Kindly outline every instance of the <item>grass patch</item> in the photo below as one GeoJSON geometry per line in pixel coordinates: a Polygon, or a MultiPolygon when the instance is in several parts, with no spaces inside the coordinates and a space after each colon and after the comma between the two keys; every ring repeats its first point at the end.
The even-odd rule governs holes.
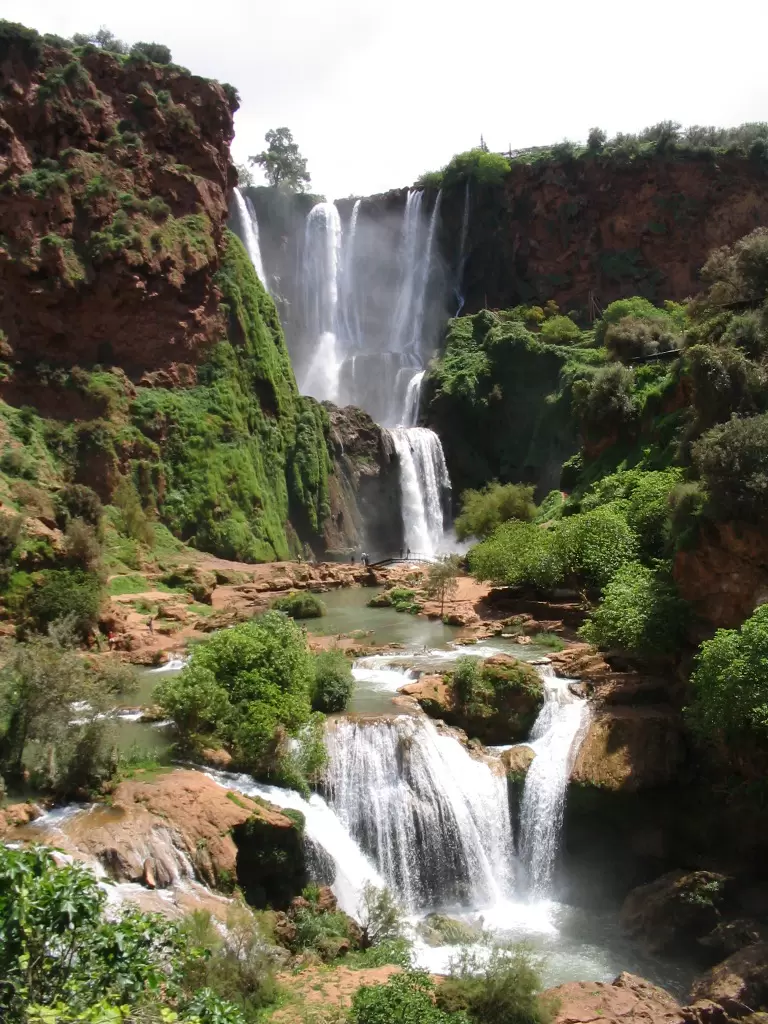
{"type": "Polygon", "coordinates": [[[532,643],[538,646],[546,647],[554,651],[562,651],[566,646],[564,640],[557,634],[550,632],[539,632],[531,635],[532,643]]]}
{"type": "Polygon", "coordinates": [[[137,593],[149,592],[157,588],[144,577],[136,574],[117,576],[111,579],[107,586],[108,592],[110,596],[118,596],[137,593]]]}

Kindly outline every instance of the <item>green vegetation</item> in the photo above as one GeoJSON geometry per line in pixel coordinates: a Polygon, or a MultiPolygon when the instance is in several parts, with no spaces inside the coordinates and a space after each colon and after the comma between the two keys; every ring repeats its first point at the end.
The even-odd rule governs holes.
{"type": "Polygon", "coordinates": [[[701,739],[714,743],[723,739],[735,745],[746,740],[764,744],[768,731],[768,677],[764,668],[768,662],[768,606],[759,606],[738,630],[719,629],[711,640],[702,643],[692,676],[693,698],[687,712],[689,724],[701,739]]]}
{"type": "Polygon", "coordinates": [[[467,490],[461,496],[462,509],[454,524],[455,531],[459,541],[471,537],[484,539],[491,535],[500,524],[511,519],[529,521],[534,518],[536,511],[533,486],[518,484],[500,484],[495,480],[480,490],[467,490]]]}
{"type": "Polygon", "coordinates": [[[422,609],[422,605],[417,599],[416,591],[410,588],[400,587],[392,587],[376,595],[367,602],[368,607],[391,607],[400,612],[405,612],[416,615],[422,609]]]}
{"type": "Polygon", "coordinates": [[[453,187],[467,181],[476,181],[479,185],[499,186],[510,171],[510,163],[506,158],[498,154],[489,152],[486,148],[476,148],[454,156],[448,164],[440,171],[426,173],[417,181],[417,185],[433,188],[453,187]]]}
{"type": "Polygon", "coordinates": [[[24,643],[6,642],[0,674],[0,776],[18,787],[28,772],[33,786],[62,795],[86,794],[108,778],[114,769],[111,750],[112,730],[103,713],[111,709],[136,686],[136,678],[130,667],[103,661],[94,667],[75,650],[77,621],[74,615],[51,626],[48,636],[32,636],[24,643]]]}
{"type": "Polygon", "coordinates": [[[7,1024],[100,1024],[127,1019],[206,1024],[254,1024],[262,1007],[276,998],[272,970],[264,952],[264,939],[253,916],[238,908],[231,914],[226,944],[208,915],[199,912],[176,925],[160,917],[129,910],[110,920],[103,916],[108,898],[92,874],[81,865],[57,867],[50,852],[40,848],[14,850],[0,845],[0,976],[0,1013],[7,1024]]]}
{"type": "Polygon", "coordinates": [[[275,189],[280,188],[287,192],[304,192],[310,183],[310,176],[307,170],[307,160],[302,157],[289,129],[285,127],[268,130],[264,138],[268,145],[266,150],[249,158],[250,163],[261,167],[270,185],[275,189]]]}
{"type": "Polygon", "coordinates": [[[297,591],[278,598],[272,604],[273,609],[284,613],[294,619],[303,619],[318,618],[326,615],[326,609],[322,600],[310,591],[297,591]]]}
{"type": "Polygon", "coordinates": [[[422,586],[423,593],[428,599],[440,602],[440,615],[443,616],[445,601],[453,598],[458,588],[458,579],[460,572],[459,558],[455,555],[444,555],[428,566],[426,577],[422,586]]]}
{"type": "Polygon", "coordinates": [[[345,710],[352,695],[354,684],[350,663],[341,650],[331,649],[316,653],[314,661],[314,681],[312,691],[312,710],[328,713],[337,713],[345,710]]]}
{"type": "MultiPolygon", "coordinates": [[[[521,724],[518,731],[524,734],[525,728],[531,724],[538,706],[543,699],[540,678],[534,668],[522,661],[499,663],[482,663],[479,659],[468,656],[460,657],[450,679],[456,704],[464,716],[477,720],[488,719],[504,713],[510,700],[513,704],[521,694],[533,699],[534,709],[530,720],[521,724]]],[[[513,727],[507,713],[508,728],[513,727]]]]}
{"type": "Polygon", "coordinates": [[[176,725],[181,746],[190,750],[222,743],[239,765],[257,776],[306,788],[325,762],[325,753],[322,741],[321,718],[312,714],[311,697],[314,680],[314,665],[301,629],[289,618],[270,611],[263,616],[215,634],[194,648],[188,664],[177,677],[162,680],[155,692],[155,700],[176,725]],[[290,736],[299,741],[295,749],[287,740],[290,736]]]}

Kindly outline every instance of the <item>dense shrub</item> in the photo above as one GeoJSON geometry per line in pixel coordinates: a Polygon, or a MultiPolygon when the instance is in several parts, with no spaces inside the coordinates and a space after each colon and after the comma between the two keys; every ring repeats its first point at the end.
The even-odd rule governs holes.
{"type": "Polygon", "coordinates": [[[491,537],[471,549],[469,553],[469,564],[471,572],[477,579],[499,585],[513,585],[530,584],[544,588],[555,586],[563,580],[565,571],[560,552],[555,549],[550,531],[535,524],[511,521],[498,528],[491,537]]]}
{"type": "Polygon", "coordinates": [[[627,562],[619,568],[604,590],[601,602],[580,631],[581,637],[603,649],[618,649],[641,655],[668,654],[676,652],[684,638],[688,620],[688,606],[679,596],[668,572],[655,571],[637,562],[627,562]]]}
{"type": "Polygon", "coordinates": [[[70,519],[80,519],[95,529],[100,530],[103,516],[103,506],[97,494],[89,487],[79,484],[68,484],[61,489],[56,496],[57,521],[62,529],[70,519]]]}
{"type": "Polygon", "coordinates": [[[488,956],[484,951],[467,948],[452,962],[450,975],[437,989],[435,1000],[438,1007],[452,1014],[464,1014],[474,1024],[549,1024],[558,1008],[551,1000],[541,998],[542,981],[541,972],[543,964],[523,945],[509,949],[494,947],[488,956]]]}
{"type": "Polygon", "coordinates": [[[633,394],[634,375],[632,371],[618,363],[598,370],[593,376],[575,381],[572,387],[574,413],[586,435],[605,438],[617,435],[637,420],[638,407],[633,394]]]}
{"type": "Polygon", "coordinates": [[[86,640],[96,627],[102,603],[102,586],[98,575],[83,569],[53,569],[45,571],[31,589],[26,602],[29,627],[44,632],[50,624],[61,618],[70,617],[79,636],[86,640]]]}
{"type": "Polygon", "coordinates": [[[354,994],[348,1017],[350,1024],[391,1024],[396,1021],[400,1024],[454,1024],[460,1024],[461,1018],[445,1012],[435,1005],[435,984],[427,973],[408,970],[392,975],[385,984],[361,986],[354,994]]]}
{"type": "Polygon", "coordinates": [[[545,320],[540,326],[540,335],[546,341],[553,344],[569,344],[577,342],[581,339],[581,331],[571,318],[567,316],[556,315],[545,320]]]}
{"type": "Polygon", "coordinates": [[[605,342],[607,334],[612,325],[617,325],[628,317],[634,321],[641,321],[645,323],[656,321],[669,328],[670,324],[670,317],[666,311],[655,306],[647,298],[637,296],[616,300],[607,306],[601,318],[595,325],[595,338],[597,343],[601,344],[605,342]]]}
{"type": "Polygon", "coordinates": [[[273,609],[284,613],[294,619],[305,619],[322,617],[327,612],[324,603],[314,594],[308,591],[301,591],[288,594],[277,599],[272,604],[273,609]]]}
{"type": "Polygon", "coordinates": [[[124,535],[132,539],[149,546],[153,543],[154,535],[151,524],[144,510],[137,490],[132,480],[125,476],[116,489],[112,501],[120,513],[119,528],[124,535]]]}
{"type": "Polygon", "coordinates": [[[74,566],[79,567],[89,573],[96,573],[100,567],[102,550],[98,537],[94,528],[81,519],[71,519],[67,524],[64,534],[64,549],[67,560],[74,566]]]}
{"type": "Polygon", "coordinates": [[[766,379],[764,369],[749,360],[740,350],[709,345],[696,345],[687,351],[684,363],[693,384],[693,401],[696,414],[696,426],[698,431],[728,420],[732,414],[750,415],[765,408],[764,392],[766,379]]]}
{"type": "Polygon", "coordinates": [[[693,463],[705,483],[714,512],[723,519],[736,519],[759,524],[763,523],[768,512],[768,413],[744,419],[735,418],[708,431],[694,445],[692,451],[693,463]]]}
{"type": "Polygon", "coordinates": [[[178,676],[161,681],[155,693],[157,702],[175,723],[184,744],[222,742],[241,766],[261,775],[283,778],[289,770],[290,750],[281,737],[299,737],[302,730],[310,724],[311,712],[310,694],[314,678],[313,663],[302,631],[289,617],[269,611],[262,617],[218,633],[194,648],[189,663],[178,676]]]}
{"type": "Polygon", "coordinates": [[[595,483],[580,500],[580,507],[584,512],[616,502],[637,536],[640,552],[645,559],[662,557],[667,546],[670,532],[671,496],[681,479],[681,471],[676,469],[660,471],[646,471],[634,469],[605,476],[595,483]]]}
{"type": "Polygon", "coordinates": [[[512,519],[529,521],[535,516],[536,508],[533,500],[534,486],[519,484],[501,484],[495,481],[480,490],[466,490],[461,497],[462,509],[454,524],[455,531],[459,541],[471,536],[483,539],[491,535],[501,523],[512,519]]]}
{"type": "Polygon", "coordinates": [[[565,573],[591,586],[602,588],[609,582],[624,563],[635,557],[637,549],[637,539],[622,512],[614,506],[605,506],[586,513],[564,518],[552,528],[553,542],[565,573]]]}
{"type": "Polygon", "coordinates": [[[155,63],[164,64],[170,64],[172,60],[172,56],[170,48],[165,45],[152,42],[138,42],[133,44],[130,50],[130,56],[137,58],[142,58],[155,63]]]}
{"type": "Polygon", "coordinates": [[[314,681],[312,691],[312,706],[314,710],[326,713],[332,713],[344,711],[354,690],[354,681],[349,661],[339,649],[331,649],[317,653],[314,660],[314,681]]]}
{"type": "Polygon", "coordinates": [[[719,629],[713,638],[701,644],[692,677],[693,699],[687,713],[689,724],[702,738],[712,740],[722,737],[735,742],[744,736],[751,736],[763,744],[768,738],[768,628],[768,605],[757,608],[739,630],[719,629]]]}
{"type": "Polygon", "coordinates": [[[612,358],[624,362],[679,347],[680,335],[674,328],[672,322],[665,318],[656,317],[644,319],[638,317],[626,316],[617,323],[610,325],[605,333],[605,346],[612,358]]]}
{"type": "Polygon", "coordinates": [[[510,166],[508,160],[499,154],[489,152],[485,149],[477,148],[455,155],[440,172],[430,172],[419,179],[419,184],[432,188],[451,187],[469,180],[474,181],[481,185],[496,186],[501,184],[509,172],[510,166]]]}

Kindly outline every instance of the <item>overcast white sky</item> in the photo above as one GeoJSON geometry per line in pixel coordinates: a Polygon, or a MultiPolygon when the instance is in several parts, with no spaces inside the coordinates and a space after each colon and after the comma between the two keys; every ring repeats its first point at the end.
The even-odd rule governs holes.
{"type": "Polygon", "coordinates": [[[514,0],[337,0],[207,0],[130,0],[120,4],[83,0],[0,0],[0,16],[65,36],[106,25],[122,39],[166,42],[175,60],[197,73],[233,83],[243,102],[236,118],[235,160],[262,150],[265,130],[287,124],[309,162],[313,189],[332,198],[377,192],[410,184],[421,172],[441,167],[454,153],[476,145],[482,132],[490,148],[502,150],[584,137],[594,124],[610,132],[633,131],[663,119],[728,126],[751,120],[768,120],[768,76],[765,61],[768,3],[764,0],[640,0],[542,0],[523,4],[514,0]]]}

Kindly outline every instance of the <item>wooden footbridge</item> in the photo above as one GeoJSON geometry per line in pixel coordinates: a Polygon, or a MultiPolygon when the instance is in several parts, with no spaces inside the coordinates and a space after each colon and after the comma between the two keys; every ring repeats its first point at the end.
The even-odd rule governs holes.
{"type": "Polygon", "coordinates": [[[437,558],[431,555],[415,553],[410,553],[405,556],[389,556],[377,559],[376,561],[369,561],[368,568],[377,568],[384,567],[396,564],[403,564],[418,563],[431,564],[436,562],[437,558]]]}

